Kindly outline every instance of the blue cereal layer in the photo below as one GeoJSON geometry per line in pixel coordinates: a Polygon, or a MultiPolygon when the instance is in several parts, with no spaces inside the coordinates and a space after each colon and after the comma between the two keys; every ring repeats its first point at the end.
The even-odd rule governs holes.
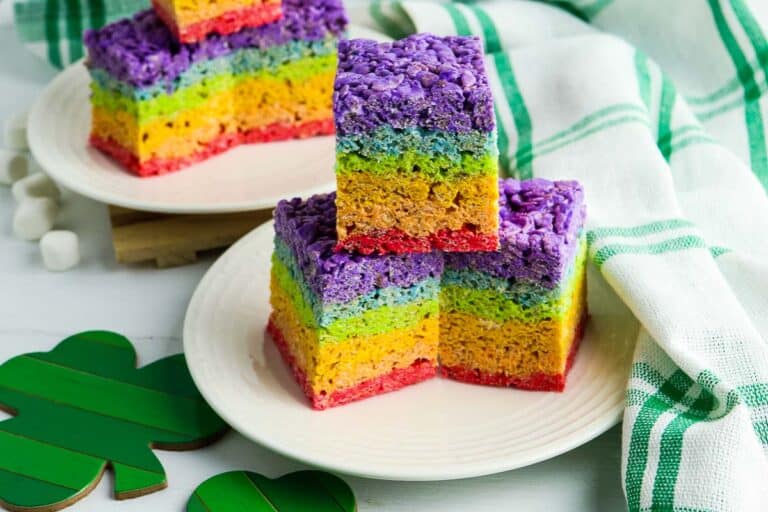
{"type": "Polygon", "coordinates": [[[498,322],[514,319],[535,322],[563,318],[571,308],[574,290],[583,275],[586,258],[586,243],[582,238],[576,258],[568,266],[562,280],[553,288],[544,287],[539,281],[501,279],[481,271],[470,269],[446,269],[442,277],[441,288],[441,303],[445,311],[459,310],[463,312],[498,322]]]}
{"type": "Polygon", "coordinates": [[[455,133],[417,128],[395,129],[390,126],[384,126],[370,132],[337,136],[336,153],[354,153],[366,158],[375,158],[381,155],[397,157],[405,153],[412,152],[433,156],[447,157],[455,161],[460,161],[463,154],[467,154],[475,157],[481,157],[498,152],[495,134],[477,131],[472,131],[464,133],[455,133]]]}
{"type": "Polygon", "coordinates": [[[276,236],[274,250],[274,258],[287,269],[289,275],[300,288],[304,302],[310,306],[318,326],[327,327],[339,320],[358,316],[367,311],[385,306],[398,306],[432,300],[438,296],[440,283],[438,279],[429,277],[408,287],[390,286],[373,290],[344,303],[332,302],[322,302],[309,288],[294,256],[283,240],[276,236]]]}

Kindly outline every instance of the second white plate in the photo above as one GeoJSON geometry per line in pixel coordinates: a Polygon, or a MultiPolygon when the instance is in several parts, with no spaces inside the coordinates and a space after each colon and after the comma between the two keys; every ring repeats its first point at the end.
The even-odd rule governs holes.
{"type": "MultiPolygon", "coordinates": [[[[56,77],[40,96],[31,110],[28,122],[28,137],[33,156],[55,180],[78,193],[104,203],[140,210],[167,213],[218,213],[253,210],[273,207],[280,199],[329,191],[335,188],[334,163],[334,136],[329,136],[264,144],[245,145],[181,171],[158,177],[139,178],[126,171],[113,161],[88,145],[90,126],[89,76],[82,62],[77,62],[56,77]]],[[[351,26],[350,37],[387,40],[386,35],[361,27],[351,26]]]]}
{"type": "Polygon", "coordinates": [[[636,320],[596,272],[589,272],[589,299],[591,314],[584,340],[563,393],[530,392],[470,385],[438,378],[392,393],[321,412],[312,410],[264,330],[269,314],[269,275],[273,228],[269,222],[240,240],[214,264],[199,285],[188,308],[184,329],[184,348],[190,371],[200,391],[222,418],[247,437],[278,452],[311,465],[358,476],[395,480],[444,480],[492,474],[548,459],[585,443],[619,422],[632,351],[638,328],[636,320]]]}

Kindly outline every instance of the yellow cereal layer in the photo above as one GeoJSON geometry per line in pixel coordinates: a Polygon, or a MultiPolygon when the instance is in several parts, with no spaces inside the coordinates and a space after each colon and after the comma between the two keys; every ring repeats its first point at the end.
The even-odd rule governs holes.
{"type": "Polygon", "coordinates": [[[515,320],[498,323],[463,312],[440,310],[440,344],[439,351],[440,365],[448,367],[458,366],[477,369],[490,374],[503,373],[507,375],[525,377],[540,373],[551,374],[560,374],[564,372],[576,330],[586,307],[586,274],[582,267],[573,290],[572,306],[560,320],[549,319],[534,323],[515,320]]]}
{"type": "Polygon", "coordinates": [[[187,25],[218,17],[230,11],[240,10],[254,7],[255,6],[265,6],[272,3],[276,3],[280,0],[155,0],[163,10],[163,11],[173,16],[177,23],[181,25],[187,25]]]}
{"type": "Polygon", "coordinates": [[[124,111],[110,111],[94,106],[92,117],[92,132],[103,139],[110,139],[133,153],[141,162],[156,158],[179,158],[198,151],[199,147],[225,134],[242,132],[276,123],[288,124],[327,119],[332,116],[331,103],[332,87],[335,71],[331,70],[316,75],[300,83],[288,83],[284,81],[263,77],[237,82],[236,86],[216,94],[203,103],[193,108],[176,112],[171,115],[157,117],[139,127],[134,116],[124,111]]]}
{"type": "Polygon", "coordinates": [[[444,229],[456,230],[473,229],[479,233],[492,234],[498,231],[498,182],[496,176],[482,176],[466,177],[443,181],[433,181],[417,174],[380,176],[362,172],[337,174],[337,227],[340,239],[359,233],[395,228],[413,237],[423,237],[444,229]]]}
{"type": "Polygon", "coordinates": [[[436,361],[439,330],[439,322],[437,316],[426,317],[412,329],[396,330],[369,337],[353,337],[337,343],[319,343],[317,331],[302,324],[290,299],[273,278],[271,285],[271,303],[274,313],[275,324],[283,334],[290,351],[306,375],[309,383],[315,393],[330,393],[336,390],[353,386],[363,381],[389,373],[394,369],[403,369],[411,366],[414,361],[421,359],[436,361]]]}

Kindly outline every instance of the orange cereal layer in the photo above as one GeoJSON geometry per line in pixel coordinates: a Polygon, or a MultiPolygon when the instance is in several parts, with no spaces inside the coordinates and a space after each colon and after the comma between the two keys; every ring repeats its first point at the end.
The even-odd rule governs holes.
{"type": "Polygon", "coordinates": [[[189,25],[219,17],[228,12],[239,11],[246,9],[262,8],[280,6],[280,0],[156,0],[152,0],[153,5],[158,13],[164,18],[167,16],[172,18],[177,25],[189,25]]]}
{"type": "Polygon", "coordinates": [[[286,342],[283,334],[274,322],[274,315],[271,315],[268,323],[267,330],[286,364],[291,370],[295,379],[310,401],[313,408],[317,410],[322,410],[386,393],[398,390],[406,386],[410,386],[432,378],[436,375],[437,370],[432,361],[420,359],[407,368],[396,368],[387,373],[360,382],[353,386],[339,389],[330,393],[325,392],[317,393],[310,387],[305,373],[298,365],[286,342]]]}
{"type": "Polygon", "coordinates": [[[274,279],[271,279],[271,301],[273,310],[271,321],[282,334],[288,350],[298,367],[306,377],[307,384],[314,394],[330,394],[337,390],[352,387],[362,382],[390,373],[394,370],[410,368],[416,361],[428,361],[436,368],[439,322],[436,315],[426,316],[412,328],[396,330],[371,336],[353,337],[334,343],[319,343],[318,330],[308,327],[302,323],[290,298],[274,279]]]}
{"type": "Polygon", "coordinates": [[[571,292],[571,307],[559,318],[544,318],[536,322],[519,319],[512,319],[501,323],[461,311],[440,309],[440,341],[439,356],[441,366],[445,368],[460,368],[486,375],[502,375],[523,379],[540,375],[562,376],[567,369],[568,359],[586,312],[586,273],[583,267],[578,269],[571,292]]]}
{"type": "Polygon", "coordinates": [[[470,231],[474,233],[494,235],[498,232],[498,177],[484,175],[454,178],[449,180],[435,181],[417,173],[381,176],[363,172],[337,174],[337,227],[340,243],[346,238],[373,232],[395,230],[411,237],[422,238],[443,230],[456,231],[470,231]]]}
{"type": "Polygon", "coordinates": [[[565,389],[567,374],[572,367],[580,344],[582,340],[587,320],[586,313],[577,326],[572,336],[573,340],[566,362],[564,371],[557,373],[550,373],[540,372],[525,376],[515,375],[504,372],[491,373],[467,366],[441,366],[440,374],[450,379],[475,384],[500,387],[513,387],[521,389],[537,391],[561,391],[565,389]]]}
{"type": "Polygon", "coordinates": [[[154,117],[148,123],[138,124],[135,116],[121,110],[108,110],[94,105],[92,117],[92,134],[102,140],[108,140],[132,153],[139,162],[155,159],[178,159],[194,153],[202,146],[227,134],[233,134],[271,125],[298,124],[332,118],[331,103],[331,90],[334,72],[328,71],[311,77],[299,84],[263,77],[238,81],[235,86],[214,95],[195,107],[168,115],[154,117]]]}
{"type": "Polygon", "coordinates": [[[154,158],[140,162],[132,153],[112,141],[92,135],[89,140],[90,144],[118,162],[125,168],[142,177],[155,176],[169,173],[192,165],[224,152],[234,147],[244,144],[261,143],[305,138],[322,135],[332,135],[334,131],[333,119],[324,119],[317,121],[312,121],[295,124],[274,124],[256,128],[249,131],[223,135],[204,145],[200,146],[196,152],[180,158],[154,158]]]}

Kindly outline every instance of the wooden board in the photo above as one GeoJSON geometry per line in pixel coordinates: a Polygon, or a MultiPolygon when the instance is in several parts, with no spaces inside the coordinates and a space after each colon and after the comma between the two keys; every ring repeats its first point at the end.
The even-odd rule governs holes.
{"type": "Polygon", "coordinates": [[[239,213],[203,215],[172,215],[138,211],[113,206],[109,206],[113,244],[116,258],[119,263],[139,263],[152,261],[161,268],[183,265],[195,262],[200,252],[226,248],[257,226],[271,219],[272,209],[239,213]]]}

